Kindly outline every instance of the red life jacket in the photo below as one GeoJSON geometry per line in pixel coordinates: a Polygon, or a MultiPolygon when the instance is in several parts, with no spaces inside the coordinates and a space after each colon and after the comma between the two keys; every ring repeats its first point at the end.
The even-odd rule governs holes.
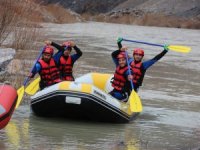
{"type": "Polygon", "coordinates": [[[113,79],[112,85],[116,90],[120,91],[124,88],[126,81],[126,77],[125,79],[124,74],[128,69],[128,67],[127,66],[122,68],[119,67],[119,65],[116,69],[114,76],[114,81],[113,79]]]}
{"type": "Polygon", "coordinates": [[[142,63],[143,62],[135,63],[135,61],[133,61],[130,65],[133,72],[133,83],[136,85],[140,86],[142,82],[143,76],[142,69],[141,71],[142,63]]]}
{"type": "Polygon", "coordinates": [[[72,74],[72,69],[73,67],[72,60],[71,56],[68,56],[67,59],[65,57],[61,56],[60,59],[60,64],[59,69],[61,73],[61,75],[63,79],[63,80],[70,81],[74,81],[74,78],[72,74]]]}
{"type": "Polygon", "coordinates": [[[60,74],[58,69],[53,58],[51,58],[49,64],[45,62],[45,61],[41,59],[38,61],[40,64],[42,69],[41,70],[39,73],[41,77],[41,81],[47,86],[51,85],[55,83],[57,83],[61,81],[60,78],[60,74]]]}

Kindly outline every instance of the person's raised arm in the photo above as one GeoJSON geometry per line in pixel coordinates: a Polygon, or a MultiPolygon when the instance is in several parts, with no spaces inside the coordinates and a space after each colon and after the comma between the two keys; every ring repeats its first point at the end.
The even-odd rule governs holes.
{"type": "Polygon", "coordinates": [[[143,66],[145,70],[151,66],[156,62],[159,60],[167,53],[169,49],[168,50],[168,45],[165,45],[164,48],[164,50],[153,58],[147,61],[143,62],[143,66]]]}
{"type": "Polygon", "coordinates": [[[121,43],[123,39],[122,37],[118,37],[117,42],[119,50],[122,48],[122,44],[121,43]]]}
{"type": "Polygon", "coordinates": [[[45,42],[46,45],[50,45],[56,48],[57,49],[59,50],[57,51],[64,51],[65,50],[64,47],[54,42],[47,40],[45,42]]]}
{"type": "Polygon", "coordinates": [[[82,56],[82,51],[77,47],[79,46],[76,46],[74,42],[70,41],[70,46],[73,47],[76,53],[77,54],[74,54],[71,56],[73,61],[73,63],[82,56]]]}
{"type": "Polygon", "coordinates": [[[73,41],[70,41],[70,46],[74,48],[75,51],[78,56],[82,56],[82,52],[78,47],[73,41]]]}

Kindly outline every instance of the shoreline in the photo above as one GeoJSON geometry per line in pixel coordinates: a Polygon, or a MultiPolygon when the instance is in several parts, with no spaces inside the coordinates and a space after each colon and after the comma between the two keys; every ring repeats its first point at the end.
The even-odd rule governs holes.
{"type": "Polygon", "coordinates": [[[95,15],[95,16],[88,14],[83,14],[80,16],[84,19],[81,20],[90,21],[102,22],[111,23],[115,23],[129,25],[149,26],[160,27],[178,28],[189,29],[200,29],[200,18],[185,18],[173,16],[165,15],[161,14],[145,13],[135,13],[125,12],[121,12],[119,13],[111,13],[95,15]]]}

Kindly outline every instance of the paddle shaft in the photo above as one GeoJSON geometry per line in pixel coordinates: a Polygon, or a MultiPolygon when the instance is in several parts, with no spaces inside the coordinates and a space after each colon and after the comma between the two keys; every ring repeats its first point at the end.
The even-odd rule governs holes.
{"type": "MultiPolygon", "coordinates": [[[[129,64],[128,59],[128,55],[127,51],[125,51],[127,64],[128,68],[129,75],[131,75],[130,65],[129,64]]],[[[130,80],[131,84],[131,89],[132,87],[131,91],[132,90],[134,89],[134,85],[132,80],[130,80]]]]}
{"type": "MultiPolygon", "coordinates": [[[[129,97],[130,101],[129,99],[130,105],[130,110],[133,112],[141,112],[142,110],[142,106],[141,101],[137,93],[136,93],[134,89],[134,85],[132,80],[130,80],[131,84],[131,86],[132,90],[130,95],[129,97]]],[[[128,59],[128,55],[127,51],[125,51],[127,64],[128,68],[129,75],[131,75],[130,65],[129,64],[128,59]]]]}
{"type": "Polygon", "coordinates": [[[131,42],[143,44],[154,46],[160,47],[164,47],[164,45],[158,44],[148,43],[150,42],[137,41],[133,40],[123,39],[123,41],[131,42]]]}
{"type": "MultiPolygon", "coordinates": [[[[34,64],[31,69],[29,73],[31,73],[33,70],[36,64],[40,58],[45,48],[44,46],[40,51],[40,53],[34,63],[34,64]]],[[[23,84],[25,87],[28,82],[30,78],[31,77],[26,77],[26,79],[25,79],[23,84]]]]}

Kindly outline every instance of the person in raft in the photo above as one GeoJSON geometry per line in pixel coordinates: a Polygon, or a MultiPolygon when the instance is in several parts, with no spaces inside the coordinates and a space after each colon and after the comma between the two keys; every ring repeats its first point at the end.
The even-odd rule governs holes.
{"type": "Polygon", "coordinates": [[[110,94],[117,99],[125,102],[127,99],[129,94],[127,93],[130,91],[127,91],[126,87],[131,87],[130,86],[130,80],[132,79],[132,75],[129,75],[129,72],[127,64],[126,56],[125,52],[122,52],[118,54],[116,64],[116,68],[114,76],[112,83],[112,87],[115,88],[108,94],[110,94]],[[128,83],[128,86],[127,85],[128,83]]]}
{"type": "Polygon", "coordinates": [[[43,58],[40,58],[34,67],[32,72],[29,75],[30,78],[32,78],[36,75],[35,74],[39,73],[41,79],[39,85],[41,90],[46,87],[61,82],[60,77],[60,73],[58,68],[57,67],[55,60],[53,56],[54,52],[54,49],[50,46],[45,46],[43,50],[42,57],[43,58]]]}
{"type": "MultiPolygon", "coordinates": [[[[140,48],[135,48],[133,51],[133,58],[129,59],[129,63],[132,71],[133,73],[133,81],[132,79],[134,86],[134,90],[137,92],[142,84],[144,76],[146,72],[146,70],[163,57],[168,51],[169,50],[168,45],[165,45],[164,48],[164,50],[153,58],[149,60],[145,61],[142,61],[144,56],[144,50],[140,48]]],[[[118,46],[119,50],[114,51],[112,55],[114,62],[116,61],[117,57],[117,55],[121,52],[125,50],[122,45],[121,43],[123,40],[123,38],[119,37],[117,41],[118,46]]]]}
{"type": "Polygon", "coordinates": [[[44,42],[48,45],[49,45],[53,46],[58,49],[58,51],[54,56],[54,58],[59,69],[61,77],[62,80],[69,81],[74,81],[73,72],[73,66],[76,61],[82,56],[82,51],[77,47],[73,41],[67,41],[60,45],[54,42],[48,40],[44,42]],[[74,49],[76,53],[71,55],[70,54],[72,50],[72,48],[74,49]]]}

